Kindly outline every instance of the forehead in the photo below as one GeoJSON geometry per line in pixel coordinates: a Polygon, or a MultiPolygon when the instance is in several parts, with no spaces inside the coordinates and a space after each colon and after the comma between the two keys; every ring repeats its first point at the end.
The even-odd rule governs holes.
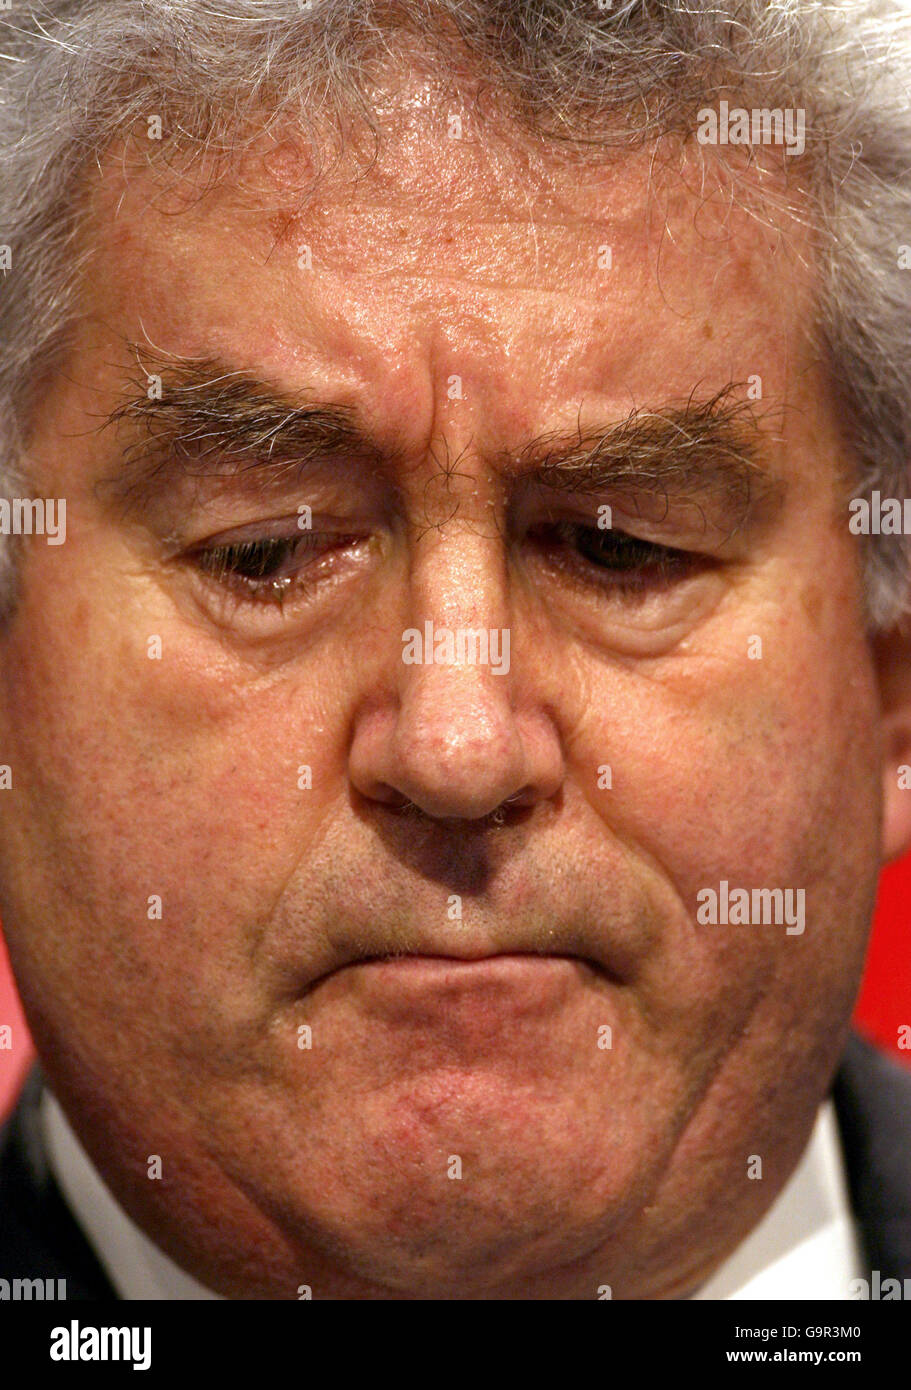
{"type": "Polygon", "coordinates": [[[177,181],[165,167],[141,168],[114,151],[92,193],[90,231],[110,271],[93,290],[98,316],[175,353],[216,356],[288,381],[288,373],[324,384],[331,371],[336,398],[409,406],[402,378],[429,370],[475,375],[475,400],[491,395],[527,429],[576,409],[579,397],[594,393],[623,413],[643,399],[688,396],[700,380],[708,389],[755,370],[781,399],[812,308],[805,206],[772,166],[735,170],[695,143],[670,140],[632,150],[616,148],[582,161],[502,124],[482,123],[472,108],[417,77],[376,106],[377,145],[360,138],[316,179],[320,156],[301,127],[287,121],[254,139],[208,187],[204,170],[190,166],[177,181]]]}
{"type": "Polygon", "coordinates": [[[705,238],[727,243],[727,258],[738,264],[779,244],[799,240],[807,208],[799,190],[789,189],[790,215],[783,208],[784,179],[773,161],[746,163],[736,150],[720,160],[710,148],[669,136],[639,148],[605,144],[589,153],[535,137],[513,125],[491,120],[415,76],[374,111],[376,143],[354,126],[337,162],[300,127],[287,119],[252,140],[219,167],[220,177],[204,192],[210,159],[178,166],[178,179],[165,168],[123,161],[123,150],[112,151],[94,207],[101,220],[180,215],[183,226],[201,237],[221,230],[271,248],[304,235],[321,262],[350,273],[421,275],[448,269],[479,281],[557,289],[583,289],[596,283],[600,248],[607,233],[624,250],[626,269],[669,236],[686,251],[705,238]]]}

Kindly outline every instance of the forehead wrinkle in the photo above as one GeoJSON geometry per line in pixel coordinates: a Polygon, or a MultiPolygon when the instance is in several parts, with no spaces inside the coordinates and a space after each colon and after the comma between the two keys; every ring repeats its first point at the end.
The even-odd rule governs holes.
{"type": "MultiPolygon", "coordinates": [[[[471,224],[460,218],[450,243],[428,242],[426,235],[415,244],[413,225],[405,237],[369,237],[368,219],[360,232],[356,205],[337,201],[329,173],[329,206],[322,205],[305,238],[314,240],[314,266],[333,293],[336,274],[368,286],[371,279],[385,288],[391,265],[402,279],[402,294],[412,295],[421,278],[430,290],[446,279],[450,292],[466,285],[480,294],[494,292],[584,298],[592,302],[615,293],[615,286],[595,272],[595,256],[600,240],[613,244],[615,259],[623,258],[624,283],[645,283],[655,267],[642,255],[642,237],[636,238],[634,220],[646,210],[646,194],[653,192],[654,149],[645,155],[625,154],[620,166],[574,172],[574,184],[566,187],[566,199],[573,204],[595,202],[590,219],[584,214],[563,237],[564,222],[554,223],[551,212],[539,201],[528,216],[520,209],[522,235],[504,236],[505,246],[492,235],[480,237],[472,233],[471,224]],[[579,253],[584,226],[591,219],[592,243],[588,255],[579,253]],[[460,282],[447,268],[462,260],[467,274],[460,282]],[[493,276],[483,262],[492,258],[497,264],[493,276]]],[[[184,235],[173,245],[167,222],[150,227],[148,217],[136,222],[132,239],[136,251],[134,273],[150,284],[149,295],[158,299],[176,271],[182,278],[185,292],[194,293],[195,275],[184,235]]],[[[276,238],[292,230],[282,222],[269,232],[261,211],[235,229],[250,246],[250,267],[275,266],[276,238]]],[[[392,175],[387,189],[361,184],[393,213],[396,197],[402,209],[405,195],[392,184],[392,175]]],[[[690,223],[704,198],[704,190],[676,190],[675,201],[686,200],[690,223]]],[[[208,253],[219,254],[210,237],[191,258],[204,267],[208,253]]],[[[241,191],[230,187],[222,193],[243,205],[241,191]]],[[[199,231],[217,230],[218,218],[199,225],[199,231]]],[[[180,214],[191,219],[190,236],[197,228],[193,211],[180,214]]],[[[666,228],[667,218],[662,212],[655,232],[666,228]]],[[[288,266],[277,279],[284,285],[283,274],[300,275],[288,266]]],[[[411,224],[410,207],[399,223],[411,224]]],[[[427,202],[427,181],[424,173],[423,202],[427,202]]],[[[739,259],[746,258],[748,246],[744,242],[739,259]]],[[[714,276],[722,273],[717,255],[714,276]]],[[[428,236],[433,229],[430,220],[425,220],[428,236]]],[[[477,226],[495,226],[482,218],[477,226]]]]}

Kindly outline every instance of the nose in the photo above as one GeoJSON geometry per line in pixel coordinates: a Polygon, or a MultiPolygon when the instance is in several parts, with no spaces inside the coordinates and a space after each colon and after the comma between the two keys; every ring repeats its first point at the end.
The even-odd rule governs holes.
{"type": "Polygon", "coordinates": [[[434,819],[480,820],[508,803],[526,808],[555,795],[563,779],[563,757],[559,735],[535,678],[541,662],[512,641],[501,558],[491,553],[492,541],[436,536],[412,574],[409,617],[414,626],[396,632],[388,647],[387,696],[373,701],[356,722],[348,769],[353,784],[364,796],[393,806],[409,802],[434,819]]]}

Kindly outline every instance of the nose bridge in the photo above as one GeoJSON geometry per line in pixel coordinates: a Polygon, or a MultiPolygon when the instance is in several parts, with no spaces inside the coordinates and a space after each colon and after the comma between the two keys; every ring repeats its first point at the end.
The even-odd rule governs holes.
{"type": "Polygon", "coordinates": [[[428,734],[441,753],[448,749],[468,755],[475,736],[508,741],[512,656],[507,566],[503,540],[494,524],[477,525],[476,516],[456,516],[414,537],[407,609],[409,626],[402,635],[400,685],[403,727],[407,738],[428,734]]]}
{"type": "Polygon", "coordinates": [[[482,453],[482,441],[490,437],[490,412],[499,408],[491,401],[481,362],[499,377],[497,352],[492,344],[486,342],[482,324],[475,324],[454,295],[453,319],[440,313],[425,345],[427,432],[424,450],[409,483],[409,600],[416,619],[432,618],[443,626],[474,625],[498,628],[505,624],[508,604],[508,571],[504,540],[504,496],[501,480],[482,453]]]}
{"type": "Polygon", "coordinates": [[[465,489],[449,495],[449,514],[432,521],[426,513],[413,528],[409,546],[409,610],[415,622],[430,619],[443,626],[501,626],[507,622],[509,609],[509,583],[508,560],[502,522],[487,488],[477,486],[468,497],[465,489]]]}
{"type": "Polygon", "coordinates": [[[497,809],[506,800],[526,792],[529,778],[528,753],[513,703],[513,657],[509,616],[508,576],[502,539],[493,525],[478,529],[475,516],[457,516],[413,538],[407,605],[407,627],[402,634],[397,704],[390,750],[390,781],[400,792],[431,815],[481,817],[497,809]]]}

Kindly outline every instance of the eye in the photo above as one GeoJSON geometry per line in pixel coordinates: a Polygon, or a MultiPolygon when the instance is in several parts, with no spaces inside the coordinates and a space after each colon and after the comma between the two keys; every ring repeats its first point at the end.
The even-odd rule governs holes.
{"type": "Polygon", "coordinates": [[[558,522],[539,525],[530,532],[530,537],[537,546],[547,551],[548,556],[563,566],[570,565],[577,571],[596,571],[596,581],[622,593],[633,595],[681,581],[711,563],[707,556],[680,550],[642,539],[616,529],[604,529],[571,522],[558,522]]]}
{"type": "Polygon", "coordinates": [[[186,556],[207,579],[234,592],[238,597],[254,602],[274,602],[281,604],[293,586],[302,582],[302,572],[332,550],[351,544],[355,536],[302,534],[298,533],[285,537],[260,537],[201,547],[186,556]]]}

